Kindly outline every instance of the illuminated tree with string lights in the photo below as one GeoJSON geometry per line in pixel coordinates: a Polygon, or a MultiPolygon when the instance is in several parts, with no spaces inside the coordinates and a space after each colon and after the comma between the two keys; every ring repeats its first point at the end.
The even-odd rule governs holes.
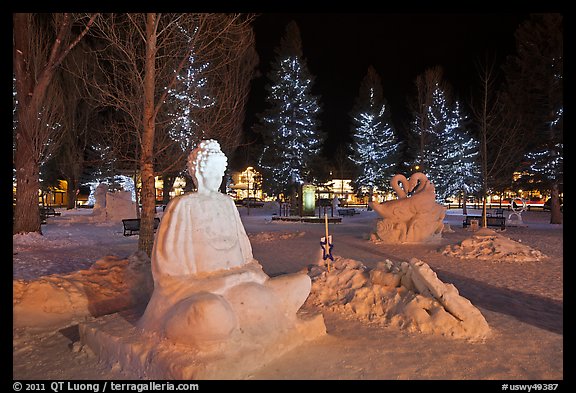
{"type": "Polygon", "coordinates": [[[465,195],[480,188],[480,169],[477,159],[479,152],[479,143],[470,133],[467,129],[468,120],[462,113],[459,102],[451,99],[450,87],[442,78],[441,70],[436,68],[427,71],[421,78],[422,97],[425,97],[421,106],[423,110],[415,115],[413,132],[424,142],[418,154],[414,166],[419,165],[420,170],[424,172],[435,186],[436,194],[439,200],[462,192],[465,195]]]}
{"type": "Polygon", "coordinates": [[[168,134],[171,139],[178,142],[179,146],[183,152],[188,152],[193,148],[193,144],[198,141],[199,137],[202,133],[201,126],[195,118],[199,116],[199,112],[215,105],[215,99],[208,95],[208,79],[206,76],[209,63],[207,62],[200,63],[197,59],[193,51],[189,57],[188,64],[177,77],[175,87],[171,89],[167,101],[170,106],[168,134]]]}
{"type": "MultiPolygon", "coordinates": [[[[201,139],[205,139],[208,124],[204,120],[208,117],[207,112],[213,112],[217,104],[215,97],[209,91],[210,62],[200,60],[193,50],[189,56],[188,63],[177,77],[176,83],[170,90],[166,101],[167,111],[166,116],[167,120],[160,124],[166,124],[166,134],[172,142],[164,143],[165,147],[157,155],[158,168],[162,178],[164,191],[162,195],[164,205],[169,203],[170,197],[170,191],[178,177],[184,177],[191,188],[192,180],[187,173],[185,161],[188,153],[201,139]]],[[[211,113],[211,117],[215,120],[215,116],[211,113]]]]}
{"type": "Polygon", "coordinates": [[[427,176],[435,186],[437,197],[442,198],[445,193],[445,178],[451,164],[446,151],[446,145],[457,126],[457,119],[455,119],[448,103],[445,90],[437,84],[432,93],[432,103],[427,109],[426,115],[428,127],[426,131],[430,137],[429,142],[424,149],[424,156],[427,160],[426,171],[427,176]]]}
{"type": "Polygon", "coordinates": [[[313,162],[319,154],[323,138],[318,128],[319,124],[318,116],[320,109],[318,98],[311,93],[313,80],[303,56],[301,39],[299,29],[293,20],[288,26],[279,46],[276,50],[276,57],[268,77],[271,83],[266,87],[268,94],[266,100],[268,107],[259,117],[259,122],[255,128],[262,135],[265,146],[259,164],[262,170],[267,190],[275,194],[292,190],[305,181],[311,181],[313,174],[311,170],[313,162]]]}
{"type": "Polygon", "coordinates": [[[466,195],[481,189],[481,170],[479,162],[479,142],[470,132],[466,127],[469,123],[468,118],[461,113],[460,105],[457,100],[453,106],[447,126],[441,132],[438,139],[441,146],[441,150],[440,154],[435,154],[435,158],[439,169],[436,176],[440,178],[436,182],[437,195],[441,198],[445,198],[453,195],[462,195],[464,202],[464,213],[466,213],[465,208],[466,195]]]}
{"type": "Polygon", "coordinates": [[[374,68],[370,66],[361,84],[355,106],[352,111],[353,153],[350,158],[358,166],[359,172],[355,182],[357,187],[368,187],[372,196],[375,187],[382,189],[389,189],[389,179],[395,174],[398,160],[399,144],[395,131],[392,125],[390,111],[383,94],[381,79],[374,68]]]}

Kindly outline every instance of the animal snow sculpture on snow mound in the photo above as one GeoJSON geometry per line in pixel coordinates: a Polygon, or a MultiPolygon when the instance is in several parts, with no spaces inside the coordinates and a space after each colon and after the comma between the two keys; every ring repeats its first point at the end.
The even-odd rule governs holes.
{"type": "Polygon", "coordinates": [[[138,325],[141,329],[158,334],[173,343],[190,346],[203,353],[223,352],[232,353],[259,352],[263,362],[282,352],[278,348],[291,348],[296,343],[325,334],[325,327],[321,314],[314,320],[303,320],[295,314],[310,294],[311,280],[306,273],[288,274],[273,278],[265,274],[260,264],[253,257],[251,245],[232,199],[218,191],[228,160],[216,140],[205,140],[188,157],[188,169],[197,187],[197,192],[184,195],[170,200],[157,233],[151,257],[155,291],[138,325]]]}
{"type": "Polygon", "coordinates": [[[398,174],[392,177],[391,184],[399,199],[377,203],[369,202],[370,207],[382,218],[377,221],[376,232],[371,238],[388,244],[437,242],[441,237],[446,208],[435,202],[435,187],[422,172],[416,172],[408,180],[404,175],[398,174]]]}

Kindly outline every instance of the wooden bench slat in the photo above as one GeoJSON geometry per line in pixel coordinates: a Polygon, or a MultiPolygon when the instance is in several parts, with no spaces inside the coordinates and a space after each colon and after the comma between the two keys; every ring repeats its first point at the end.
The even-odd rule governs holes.
{"type": "Polygon", "coordinates": [[[60,212],[56,212],[54,208],[52,207],[41,207],[41,215],[42,213],[45,217],[54,216],[60,216],[61,214],[60,212]]]}
{"type": "MultiPolygon", "coordinates": [[[[122,219],[124,230],[123,236],[129,236],[137,234],[139,234],[140,226],[140,220],[142,219],[122,219]]],[[[160,223],[160,218],[156,217],[154,219],[154,231],[156,231],[160,223]]]]}
{"type": "MultiPolygon", "coordinates": [[[[486,225],[489,226],[498,226],[502,228],[503,229],[505,229],[506,220],[505,217],[495,216],[487,216],[486,219],[486,225]]],[[[479,224],[482,222],[482,216],[466,216],[466,217],[463,221],[463,226],[464,228],[472,224],[470,221],[474,219],[478,220],[479,224]]]]}
{"type": "Polygon", "coordinates": [[[487,213],[487,217],[504,217],[504,209],[495,209],[494,215],[491,214],[493,213],[487,213]]]}

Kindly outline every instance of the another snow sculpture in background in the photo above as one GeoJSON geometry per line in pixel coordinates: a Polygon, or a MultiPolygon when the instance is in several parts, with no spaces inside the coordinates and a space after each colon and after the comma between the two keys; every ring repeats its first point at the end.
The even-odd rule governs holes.
{"type": "Polygon", "coordinates": [[[93,209],[92,210],[92,216],[100,218],[105,221],[106,211],[106,196],[108,192],[108,185],[104,183],[100,183],[96,188],[94,192],[94,196],[95,200],[93,209]]]}
{"type": "Polygon", "coordinates": [[[132,200],[132,195],[131,191],[118,191],[113,193],[109,192],[106,193],[106,221],[121,222],[122,219],[127,219],[136,218],[137,211],[136,202],[132,200]]]}
{"type": "Polygon", "coordinates": [[[388,244],[411,243],[419,243],[439,241],[442,231],[446,208],[435,201],[435,187],[422,172],[416,172],[408,180],[400,173],[391,178],[391,186],[397,194],[399,199],[380,203],[369,203],[382,219],[377,220],[376,233],[372,235],[373,240],[381,241],[388,244]]]}
{"type": "Polygon", "coordinates": [[[136,203],[132,199],[131,191],[126,191],[108,192],[108,185],[104,183],[100,183],[96,188],[94,194],[95,202],[92,210],[92,214],[88,216],[80,216],[75,221],[77,222],[83,220],[96,223],[105,222],[121,222],[122,219],[136,218],[137,212],[136,203]]]}

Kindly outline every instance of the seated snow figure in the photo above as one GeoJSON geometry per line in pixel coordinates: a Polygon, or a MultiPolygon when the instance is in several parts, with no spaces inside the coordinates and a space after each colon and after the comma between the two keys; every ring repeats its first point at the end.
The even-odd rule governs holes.
{"type": "MultiPolygon", "coordinates": [[[[244,348],[252,346],[281,345],[288,331],[297,331],[300,336],[307,336],[302,332],[309,321],[302,320],[295,314],[310,294],[311,280],[306,273],[289,274],[271,279],[264,273],[260,264],[253,257],[250,243],[233,200],[218,191],[228,161],[216,140],[205,140],[188,157],[188,169],[197,187],[197,192],[174,198],[168,205],[158,229],[151,257],[154,282],[154,292],[138,326],[146,330],[155,332],[173,342],[192,346],[203,352],[244,348]]],[[[309,333],[316,336],[326,333],[323,320],[314,322],[317,330],[309,333]]]]}
{"type": "Polygon", "coordinates": [[[388,244],[411,243],[419,243],[439,241],[442,231],[446,208],[435,202],[435,190],[433,185],[422,172],[416,172],[408,179],[399,174],[394,176],[391,180],[391,186],[398,195],[398,199],[381,203],[369,203],[381,218],[377,223],[375,239],[388,244]],[[402,183],[402,189],[398,185],[402,183]]]}

